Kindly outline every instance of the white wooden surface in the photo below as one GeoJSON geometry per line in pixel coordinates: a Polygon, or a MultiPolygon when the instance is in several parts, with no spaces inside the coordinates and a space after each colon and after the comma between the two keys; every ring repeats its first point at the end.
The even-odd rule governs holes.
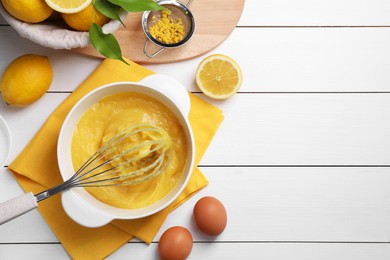
{"type": "MultiPolygon", "coordinates": [[[[241,20],[231,36],[211,53],[223,53],[231,56],[239,62],[244,72],[244,83],[240,93],[228,100],[219,102],[208,99],[194,85],[194,72],[202,57],[189,61],[172,64],[145,66],[159,73],[167,74],[179,80],[192,91],[224,110],[225,119],[200,164],[202,170],[210,180],[210,185],[170,215],[151,245],[147,246],[137,241],[132,241],[113,254],[109,259],[156,259],[157,242],[163,231],[172,225],[183,225],[190,229],[194,237],[194,248],[189,259],[390,259],[390,18],[390,2],[386,0],[324,0],[247,0],[241,20]],[[219,197],[228,209],[229,221],[226,231],[214,241],[196,231],[190,215],[196,200],[205,195],[219,197]]],[[[25,53],[47,54],[54,68],[54,81],[49,91],[40,101],[25,109],[13,109],[0,102],[0,114],[8,121],[14,139],[9,164],[34,135],[51,112],[94,70],[101,60],[63,51],[56,51],[39,46],[21,38],[0,17],[0,74],[15,57],[25,53]]],[[[14,221],[0,227],[0,259],[70,259],[61,245],[38,213],[34,211],[14,221]]],[[[0,172],[0,202],[23,192],[5,166],[0,172]]]]}

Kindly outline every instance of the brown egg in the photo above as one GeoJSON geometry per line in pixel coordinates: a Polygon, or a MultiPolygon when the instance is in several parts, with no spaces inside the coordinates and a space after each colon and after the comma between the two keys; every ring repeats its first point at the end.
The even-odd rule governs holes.
{"type": "Polygon", "coordinates": [[[166,230],[162,235],[159,241],[158,246],[158,253],[161,260],[185,260],[189,255],[192,249],[193,242],[191,233],[185,228],[180,226],[175,226],[166,230]]]}
{"type": "Polygon", "coordinates": [[[195,205],[193,212],[195,222],[199,229],[204,233],[211,236],[217,236],[223,232],[227,224],[227,214],[224,206],[217,198],[207,196],[200,199],[195,205]]]}

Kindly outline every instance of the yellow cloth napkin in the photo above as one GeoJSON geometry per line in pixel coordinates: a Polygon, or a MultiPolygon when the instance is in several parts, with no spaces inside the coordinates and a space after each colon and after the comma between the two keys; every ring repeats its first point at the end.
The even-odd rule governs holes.
{"type": "MultiPolygon", "coordinates": [[[[152,216],[137,220],[114,220],[109,224],[99,228],[86,228],[75,223],[67,216],[62,207],[60,197],[57,195],[39,203],[39,211],[64,247],[73,259],[100,259],[105,258],[135,236],[149,244],[152,240],[170,211],[177,207],[197,191],[207,185],[207,180],[199,170],[195,168],[188,184],[183,192],[174,203],[164,210],[152,216]]],[[[8,168],[13,171],[17,180],[25,191],[30,191],[37,193],[54,186],[62,182],[57,164],[56,151],[57,139],[62,123],[72,106],[83,96],[95,88],[108,83],[120,81],[138,81],[154,72],[130,61],[130,67],[116,60],[105,59],[97,68],[52,114],[30,142],[8,168]]],[[[198,164],[216,131],[223,119],[222,111],[209,104],[198,97],[190,93],[191,105],[189,120],[194,133],[196,148],[196,165],[198,164]]]]}

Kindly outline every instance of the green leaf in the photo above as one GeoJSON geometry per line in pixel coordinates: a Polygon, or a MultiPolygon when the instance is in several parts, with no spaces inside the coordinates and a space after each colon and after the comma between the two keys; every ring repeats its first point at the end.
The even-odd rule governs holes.
{"type": "Polygon", "coordinates": [[[89,31],[89,34],[91,42],[95,49],[104,56],[108,58],[119,60],[129,65],[123,58],[122,55],[120,47],[114,35],[110,33],[111,34],[105,34],[100,26],[94,23],[93,23],[89,31]]]}
{"type": "Polygon", "coordinates": [[[158,4],[153,0],[107,0],[110,2],[116,5],[121,7],[125,10],[129,12],[141,12],[151,10],[165,10],[166,8],[158,4]]]}
{"type": "Polygon", "coordinates": [[[121,7],[113,4],[112,3],[107,1],[108,0],[93,0],[93,4],[96,9],[101,13],[107,17],[113,20],[117,20],[121,22],[123,26],[125,26],[123,22],[121,20],[119,15],[121,7]]]}

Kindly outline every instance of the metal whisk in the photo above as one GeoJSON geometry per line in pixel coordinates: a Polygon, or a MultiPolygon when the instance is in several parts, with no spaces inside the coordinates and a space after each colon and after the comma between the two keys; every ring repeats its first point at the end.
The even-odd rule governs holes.
{"type": "Polygon", "coordinates": [[[92,187],[111,186],[130,185],[139,183],[145,181],[162,173],[170,161],[171,153],[171,141],[167,133],[162,129],[150,124],[138,124],[130,127],[113,137],[108,141],[87,160],[72,177],[63,183],[50,189],[35,195],[38,202],[65,190],[75,187],[92,187]]]}
{"type": "Polygon", "coordinates": [[[41,201],[63,191],[76,187],[93,187],[112,186],[133,185],[150,179],[162,173],[169,163],[172,153],[171,144],[171,140],[167,132],[162,129],[150,124],[137,124],[130,127],[121,132],[110,139],[87,160],[76,172],[71,178],[59,185],[35,195],[28,193],[0,204],[0,225],[37,207],[37,202],[41,201]]]}

